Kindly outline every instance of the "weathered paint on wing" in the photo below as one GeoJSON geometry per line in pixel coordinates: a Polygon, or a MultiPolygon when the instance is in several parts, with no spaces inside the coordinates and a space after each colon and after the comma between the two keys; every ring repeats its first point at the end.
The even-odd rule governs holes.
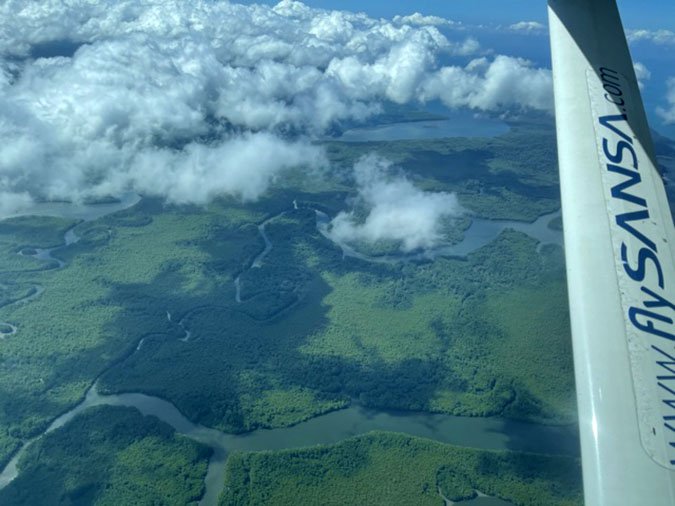
{"type": "Polygon", "coordinates": [[[615,0],[549,0],[549,9],[565,242],[586,502],[587,506],[643,505],[658,506],[675,505],[675,299],[675,274],[673,252],[675,233],[661,175],[657,169],[649,129],[615,0]]]}

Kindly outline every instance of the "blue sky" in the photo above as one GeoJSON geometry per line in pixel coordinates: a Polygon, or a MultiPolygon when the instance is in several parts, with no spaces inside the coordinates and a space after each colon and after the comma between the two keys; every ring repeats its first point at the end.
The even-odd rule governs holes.
{"type": "MultiPolygon", "coordinates": [[[[412,2],[377,0],[306,0],[302,3],[315,7],[365,12],[372,16],[391,17],[398,14],[405,14],[417,11],[427,15],[436,15],[473,24],[493,23],[498,24],[511,24],[523,20],[546,21],[546,2],[541,0],[419,0],[412,2]]],[[[619,0],[618,4],[624,19],[624,24],[629,28],[660,29],[658,28],[675,29],[675,0],[619,0]]],[[[257,3],[276,4],[274,0],[252,2],[248,0],[240,3],[257,3]]]]}

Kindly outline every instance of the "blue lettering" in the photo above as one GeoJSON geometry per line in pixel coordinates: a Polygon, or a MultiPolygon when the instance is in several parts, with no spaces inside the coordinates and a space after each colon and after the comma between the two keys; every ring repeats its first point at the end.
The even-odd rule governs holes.
{"type": "Polygon", "coordinates": [[[656,253],[658,253],[656,244],[639,231],[634,228],[629,222],[637,220],[648,220],[650,216],[648,210],[642,210],[628,213],[624,213],[616,216],[616,222],[619,226],[639,240],[656,253]]]}
{"type": "Polygon", "coordinates": [[[673,325],[673,320],[669,318],[645,309],[640,308],[630,307],[628,312],[630,320],[633,324],[638,329],[656,336],[664,338],[675,342],[675,335],[672,334],[663,330],[657,329],[654,324],[654,321],[658,321],[673,325]],[[640,316],[648,318],[645,325],[637,318],[640,316]]]}
{"type": "Polygon", "coordinates": [[[624,190],[642,182],[641,181],[641,177],[639,173],[613,164],[607,164],[607,171],[623,175],[629,178],[625,181],[612,187],[611,192],[612,197],[621,199],[638,205],[643,207],[647,207],[647,203],[645,199],[624,192],[624,190]]]}
{"type": "Polygon", "coordinates": [[[629,151],[633,159],[633,168],[637,170],[638,168],[638,161],[637,156],[633,148],[630,144],[620,140],[617,144],[617,151],[615,155],[609,152],[608,142],[607,139],[603,138],[603,150],[606,157],[612,162],[618,164],[622,163],[623,159],[623,150],[625,149],[629,151]]]}
{"type": "Polygon", "coordinates": [[[642,247],[638,253],[638,265],[636,269],[634,269],[629,265],[627,257],[627,251],[628,249],[625,243],[622,243],[621,248],[621,257],[624,265],[624,269],[629,277],[635,281],[642,282],[646,276],[646,265],[648,260],[652,261],[656,270],[658,278],[658,285],[662,290],[664,287],[664,276],[660,262],[656,254],[652,250],[642,247]]]}
{"type": "MultiPolygon", "coordinates": [[[[661,354],[668,359],[667,361],[663,360],[657,360],[656,363],[670,373],[675,374],[675,370],[670,366],[675,366],[675,357],[673,357],[666,352],[660,349],[659,347],[652,345],[653,349],[661,354]]],[[[658,376],[658,380],[667,379],[675,379],[675,376],[669,376],[668,378],[660,376],[658,376]]],[[[674,403],[675,401],[670,401],[674,403]]]]}
{"type": "Polygon", "coordinates": [[[627,121],[627,117],[626,113],[621,115],[611,115],[603,116],[599,117],[600,124],[611,130],[622,138],[628,143],[632,144],[632,139],[627,135],[619,129],[610,123],[616,121],[627,121]]]}
{"type": "Polygon", "coordinates": [[[642,292],[652,297],[655,300],[647,301],[643,302],[644,306],[648,308],[655,308],[668,307],[675,311],[675,305],[646,287],[641,287],[642,292]]]}

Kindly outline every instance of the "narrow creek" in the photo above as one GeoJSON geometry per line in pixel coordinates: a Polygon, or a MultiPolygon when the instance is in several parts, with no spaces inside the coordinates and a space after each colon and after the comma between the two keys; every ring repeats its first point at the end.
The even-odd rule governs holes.
{"type": "MultiPolygon", "coordinates": [[[[540,453],[578,455],[578,437],[574,426],[550,426],[497,418],[464,417],[416,412],[403,412],[367,409],[357,405],[322,415],[290,427],[275,429],[262,429],[239,435],[229,434],[191,422],[171,403],[160,398],[138,393],[104,395],[98,392],[98,384],[94,383],[79,404],[54,420],[44,433],[25,443],[0,474],[0,490],[18,476],[18,463],[28,447],[43,435],[67,424],[88,407],[100,405],[132,406],[145,415],[152,415],[169,424],[179,433],[208,446],[213,450],[205,480],[205,494],[199,504],[207,506],[215,505],[224,485],[224,471],[228,455],[234,451],[249,451],[272,450],[336,443],[350,437],[374,430],[383,430],[399,432],[461,446],[495,450],[513,450],[540,453]]],[[[493,239],[505,228],[516,228],[543,242],[561,243],[561,233],[548,230],[548,222],[560,213],[554,213],[542,217],[534,223],[512,222],[492,222],[488,220],[476,220],[467,231],[465,239],[456,246],[462,251],[472,252],[493,239]],[[460,246],[468,241],[471,246],[460,246]]],[[[78,238],[73,228],[65,234],[63,246],[36,251],[34,256],[48,262],[57,262],[60,269],[66,265],[52,255],[53,252],[76,242],[78,238]]],[[[249,268],[259,268],[273,246],[266,234],[265,226],[279,215],[269,218],[258,227],[266,248],[258,255],[249,268]]],[[[177,324],[184,332],[183,341],[192,342],[190,330],[183,324],[190,311],[177,324]]],[[[119,206],[103,213],[98,209],[90,215],[94,219],[124,208],[119,206]]],[[[317,228],[320,232],[328,221],[317,210],[317,228]]],[[[15,303],[25,303],[41,294],[41,287],[36,287],[36,292],[15,303]]],[[[338,243],[346,256],[363,256],[338,243]]],[[[0,323],[0,331],[6,331],[6,323],[0,323]]],[[[138,351],[143,345],[142,338],[135,347],[138,351]]],[[[172,314],[167,311],[167,320],[172,321],[172,314]]],[[[238,289],[236,297],[240,303],[240,294],[238,289]]],[[[136,202],[127,200],[128,207],[136,202]]],[[[12,334],[18,330],[12,326],[12,334]]]]}

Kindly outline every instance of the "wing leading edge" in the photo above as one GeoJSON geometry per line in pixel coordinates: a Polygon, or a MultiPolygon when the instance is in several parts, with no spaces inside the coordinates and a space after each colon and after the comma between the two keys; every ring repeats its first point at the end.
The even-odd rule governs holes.
{"type": "Polygon", "coordinates": [[[675,307],[674,230],[664,186],[656,165],[651,137],[633,67],[615,0],[548,0],[564,230],[586,505],[590,506],[643,505],[658,506],[675,505],[675,307]]]}

